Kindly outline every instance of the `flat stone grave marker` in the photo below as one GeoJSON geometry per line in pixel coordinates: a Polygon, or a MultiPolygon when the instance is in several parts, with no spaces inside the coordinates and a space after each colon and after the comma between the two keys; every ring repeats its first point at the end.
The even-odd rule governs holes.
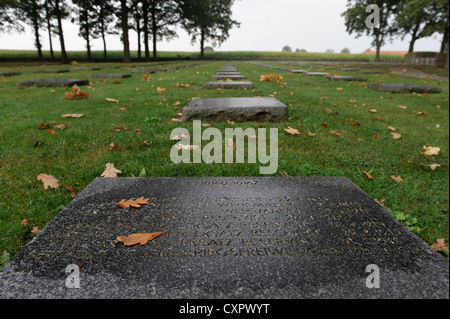
{"type": "Polygon", "coordinates": [[[339,70],[344,71],[357,71],[360,69],[356,68],[342,68],[339,70]]]}
{"type": "Polygon", "coordinates": [[[231,68],[227,69],[219,69],[218,72],[239,72],[238,69],[234,68],[231,68]]]}
{"type": "Polygon", "coordinates": [[[449,299],[449,263],[404,226],[354,184],[345,178],[97,178],[83,191],[0,271],[0,298],[121,299],[266,299],[449,299]],[[154,232],[164,232],[160,236],[142,245],[125,246],[117,237],[154,232]],[[123,199],[134,199],[143,197],[149,199],[149,204],[138,209],[117,207],[117,203],[123,199]]]}
{"type": "Polygon", "coordinates": [[[213,75],[212,78],[212,80],[228,80],[226,79],[235,80],[242,80],[246,79],[246,77],[242,75],[213,75]]]}
{"type": "Polygon", "coordinates": [[[15,84],[19,87],[71,87],[74,85],[82,86],[83,85],[87,85],[89,84],[89,80],[83,79],[36,79],[34,80],[30,80],[18,82],[15,84]]]}
{"type": "Polygon", "coordinates": [[[213,98],[193,99],[188,105],[183,108],[182,115],[182,121],[185,122],[196,120],[200,120],[218,122],[232,121],[239,122],[251,121],[262,122],[280,122],[288,120],[288,107],[273,97],[264,97],[262,98],[213,98]]]}
{"type": "Polygon", "coordinates": [[[216,81],[218,82],[213,81],[209,81],[209,82],[204,83],[202,88],[205,89],[251,89],[254,87],[252,82],[244,81],[216,81]]]}
{"type": "Polygon", "coordinates": [[[34,73],[66,73],[70,72],[70,70],[64,69],[44,69],[42,70],[38,70],[32,72],[34,73]]]}
{"type": "Polygon", "coordinates": [[[368,85],[368,87],[375,90],[383,92],[400,93],[441,93],[442,89],[439,87],[424,85],[416,84],[394,83],[372,83],[368,85]]]}
{"type": "Polygon", "coordinates": [[[152,74],[156,72],[153,70],[131,70],[129,71],[128,72],[128,73],[133,74],[152,74]]]}
{"type": "Polygon", "coordinates": [[[299,73],[303,74],[305,73],[309,73],[309,71],[307,70],[291,70],[288,72],[293,73],[299,73]]]}
{"type": "Polygon", "coordinates": [[[220,75],[243,75],[238,71],[219,71],[215,74],[220,75]]]}
{"type": "Polygon", "coordinates": [[[98,67],[75,67],[71,70],[89,71],[96,71],[101,69],[98,67]]]}
{"type": "Polygon", "coordinates": [[[386,73],[382,71],[370,70],[362,70],[364,71],[359,71],[359,73],[364,74],[382,74],[386,73]]]}
{"type": "Polygon", "coordinates": [[[91,74],[87,76],[90,78],[130,78],[131,76],[131,74],[104,74],[98,73],[100,74],[91,74]]]}
{"type": "Polygon", "coordinates": [[[328,74],[329,73],[321,72],[308,72],[304,73],[305,75],[312,76],[327,76],[328,74]]]}
{"type": "Polygon", "coordinates": [[[331,76],[327,76],[324,78],[328,80],[339,81],[367,81],[368,79],[364,77],[354,76],[346,76],[332,75],[331,76]]]}
{"type": "Polygon", "coordinates": [[[0,72],[0,77],[5,77],[18,76],[23,74],[20,72],[0,72]]]}

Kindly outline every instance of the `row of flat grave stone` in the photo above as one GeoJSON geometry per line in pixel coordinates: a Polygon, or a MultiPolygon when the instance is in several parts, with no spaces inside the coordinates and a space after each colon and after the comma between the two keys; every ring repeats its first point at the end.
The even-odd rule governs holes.
{"type": "MultiPolygon", "coordinates": [[[[440,93],[443,91],[440,87],[425,85],[409,83],[371,83],[367,86],[370,88],[381,92],[400,93],[440,93]]],[[[309,76],[319,76],[323,77],[328,80],[335,81],[358,81],[367,82],[368,78],[356,76],[338,75],[332,75],[328,73],[324,72],[311,72],[308,70],[302,70],[290,69],[282,67],[278,67],[257,63],[253,63],[255,64],[264,67],[275,69],[285,70],[292,73],[298,73],[309,76]]],[[[360,71],[366,74],[379,74],[378,71],[368,70],[370,71],[360,71]]],[[[340,71],[347,71],[360,70],[355,68],[341,68],[340,71]]]]}
{"type": "Polygon", "coordinates": [[[249,81],[245,81],[246,77],[240,73],[233,63],[227,62],[221,68],[216,75],[212,76],[212,80],[207,82],[203,84],[202,88],[205,89],[251,89],[254,87],[253,83],[249,81]]]}
{"type": "Polygon", "coordinates": [[[23,74],[20,72],[0,72],[0,77],[4,77],[19,76],[23,74]]]}
{"type": "MultiPolygon", "coordinates": [[[[189,122],[197,120],[212,122],[223,122],[227,121],[240,122],[245,122],[249,121],[258,122],[280,122],[288,120],[288,107],[273,97],[253,98],[211,98],[193,99],[183,108],[182,117],[182,122],[189,122]]],[[[241,89],[245,88],[249,89],[253,88],[253,82],[241,81],[246,79],[231,62],[227,62],[212,78],[213,81],[207,82],[203,85],[203,89],[241,89]]]]}
{"type": "Polygon", "coordinates": [[[171,66],[161,67],[157,67],[159,68],[152,67],[142,70],[130,70],[127,72],[131,73],[135,73],[150,74],[157,72],[164,72],[172,70],[176,70],[185,68],[189,68],[198,66],[206,64],[212,62],[207,61],[206,62],[202,62],[186,64],[171,66]]]}
{"type": "Polygon", "coordinates": [[[449,263],[347,178],[338,177],[278,177],[192,178],[173,177],[169,178],[97,178],[88,186],[0,270],[0,299],[251,299],[449,299],[449,263]],[[138,209],[118,207],[117,203],[123,199],[143,197],[150,202],[138,209]],[[156,232],[161,235],[151,241],[136,242],[135,246],[124,246],[125,237],[137,237],[156,232]]]}
{"type": "MultiPolygon", "coordinates": [[[[37,79],[17,82],[17,87],[71,87],[75,85],[81,86],[90,84],[88,79],[72,79],[50,78],[44,79],[37,79]]],[[[89,74],[87,78],[97,79],[101,78],[105,79],[110,78],[122,78],[130,78],[133,72],[130,72],[124,73],[97,73],[89,74]]],[[[71,71],[68,70],[44,69],[46,70],[38,70],[32,73],[66,73],[71,71]]],[[[145,70],[145,73],[154,73],[158,71],[166,71],[169,69],[167,68],[154,68],[145,70]]],[[[196,63],[194,64],[189,64],[181,66],[176,66],[171,69],[175,69],[191,67],[199,65],[204,63],[196,63]]],[[[75,68],[72,70],[100,70],[100,68],[85,68],[81,67],[79,68],[75,68]]]]}

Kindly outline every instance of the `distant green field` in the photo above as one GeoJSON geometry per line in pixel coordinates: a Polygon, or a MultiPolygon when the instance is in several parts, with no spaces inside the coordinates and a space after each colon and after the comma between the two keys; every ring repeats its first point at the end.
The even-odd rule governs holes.
{"type": "MultiPolygon", "coordinates": [[[[205,52],[205,58],[211,59],[286,59],[307,60],[311,59],[332,60],[357,60],[366,61],[375,57],[374,55],[360,54],[344,54],[322,53],[287,52],[268,52],[246,51],[220,51],[216,52],[205,52]]],[[[162,51],[157,53],[159,58],[168,59],[200,59],[200,52],[190,52],[162,51]]],[[[0,50],[0,58],[37,58],[37,51],[33,50],[0,50]]],[[[83,59],[87,59],[87,53],[84,51],[68,51],[67,53],[70,60],[83,59]]],[[[123,51],[108,51],[108,59],[119,59],[123,58],[123,51]]],[[[92,51],[92,59],[103,59],[103,51],[92,51]]],[[[386,59],[403,59],[403,55],[382,55],[381,58],[386,59]]],[[[138,51],[131,51],[132,59],[138,59],[138,51]]],[[[44,58],[51,58],[50,51],[43,51],[44,58]]],[[[55,58],[61,58],[60,52],[55,52],[55,58]]]]}

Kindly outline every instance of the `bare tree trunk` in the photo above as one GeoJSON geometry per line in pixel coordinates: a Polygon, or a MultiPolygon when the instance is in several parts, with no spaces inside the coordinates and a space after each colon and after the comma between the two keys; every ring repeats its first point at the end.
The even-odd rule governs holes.
{"type": "Polygon", "coordinates": [[[146,0],[145,0],[142,2],[143,6],[143,21],[144,25],[143,26],[144,40],[145,60],[145,61],[149,61],[150,60],[149,43],[149,30],[148,26],[149,22],[148,13],[148,5],[146,0]]]}
{"type": "Polygon", "coordinates": [[[204,48],[205,36],[205,32],[203,27],[202,26],[201,33],[201,37],[200,41],[201,49],[201,59],[204,59],[204,48]]]}
{"type": "Polygon", "coordinates": [[[48,1],[46,0],[44,4],[45,6],[45,10],[46,18],[48,33],[50,50],[51,58],[53,59],[55,58],[54,55],[52,39],[52,36],[50,16],[48,5],[48,1]]]}
{"type": "Polygon", "coordinates": [[[131,58],[129,41],[128,26],[128,12],[127,1],[125,0],[121,0],[121,16],[122,38],[124,48],[123,51],[124,56],[123,61],[126,62],[131,62],[131,58]]]}
{"type": "Polygon", "coordinates": [[[68,63],[68,59],[65,47],[64,34],[63,35],[62,20],[61,13],[59,5],[59,0],[58,0],[54,2],[55,6],[55,15],[57,20],[58,28],[58,33],[60,41],[61,51],[62,61],[63,65],[68,63]]]}
{"type": "Polygon", "coordinates": [[[101,34],[103,45],[103,50],[104,60],[106,63],[107,59],[107,48],[105,34],[105,28],[104,23],[102,20],[101,27],[101,34]]]}
{"type": "Polygon", "coordinates": [[[38,51],[38,56],[41,61],[43,57],[42,50],[42,46],[40,42],[39,31],[39,25],[37,21],[37,19],[33,19],[33,23],[35,36],[35,41],[36,47],[38,51]]]}

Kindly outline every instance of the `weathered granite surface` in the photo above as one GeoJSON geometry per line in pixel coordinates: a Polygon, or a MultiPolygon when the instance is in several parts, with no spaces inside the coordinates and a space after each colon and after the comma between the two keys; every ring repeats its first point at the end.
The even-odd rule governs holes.
{"type": "Polygon", "coordinates": [[[43,70],[38,70],[32,72],[34,73],[66,73],[70,72],[70,70],[62,69],[41,69],[43,70]]]}
{"type": "Polygon", "coordinates": [[[329,74],[325,72],[307,72],[303,74],[306,74],[304,75],[313,76],[326,76],[329,74]]]}
{"type": "Polygon", "coordinates": [[[101,69],[98,67],[75,67],[71,70],[89,71],[96,71],[101,69]]]}
{"type": "Polygon", "coordinates": [[[352,76],[343,76],[335,75],[331,75],[329,76],[325,76],[325,79],[335,81],[367,81],[368,79],[364,77],[352,76]]]}
{"type": "Polygon", "coordinates": [[[202,88],[205,89],[251,89],[254,87],[252,82],[244,81],[216,81],[218,82],[213,81],[209,81],[209,82],[204,83],[202,88]]]}
{"type": "Polygon", "coordinates": [[[37,79],[33,80],[30,80],[18,82],[15,84],[19,87],[71,87],[76,84],[77,85],[81,86],[82,85],[87,85],[89,84],[89,80],[83,79],[37,79]]]}
{"type": "Polygon", "coordinates": [[[20,72],[0,72],[0,77],[6,77],[17,76],[23,74],[20,72]]]}
{"type": "Polygon", "coordinates": [[[300,70],[294,69],[296,70],[291,70],[288,72],[293,73],[300,73],[302,74],[310,72],[311,71],[305,70],[300,70]]]}
{"type": "Polygon", "coordinates": [[[401,224],[353,183],[344,178],[98,178],[82,192],[0,271],[0,294],[1,298],[163,299],[267,299],[272,298],[293,299],[428,299],[449,298],[449,264],[425,243],[401,224]],[[167,232],[147,244],[127,247],[117,241],[117,237],[144,232],[167,232]],[[149,204],[138,209],[120,208],[115,204],[122,199],[143,197],[150,199],[149,204]],[[68,264],[78,270],[79,288],[68,288],[66,281],[77,275],[66,271],[68,264]],[[366,284],[374,274],[369,265],[376,265],[379,270],[379,288],[370,288],[366,284]]]}
{"type": "Polygon", "coordinates": [[[439,87],[424,85],[415,84],[395,83],[372,83],[368,85],[369,88],[384,92],[401,93],[441,93],[442,89],[439,87]]]}
{"type": "Polygon", "coordinates": [[[214,98],[194,99],[186,106],[183,109],[182,121],[185,122],[196,120],[200,120],[216,122],[224,122],[228,120],[238,122],[250,121],[265,122],[279,122],[288,120],[288,110],[287,106],[276,99],[271,97],[264,98],[214,98]]]}
{"type": "Polygon", "coordinates": [[[127,73],[125,74],[119,74],[100,73],[96,74],[91,74],[87,76],[90,78],[130,78],[131,76],[132,75],[127,73]]]}
{"type": "Polygon", "coordinates": [[[370,70],[362,70],[364,71],[359,71],[359,73],[364,74],[382,74],[386,73],[382,71],[370,70]]]}
{"type": "Polygon", "coordinates": [[[222,75],[214,75],[212,76],[212,80],[216,80],[214,81],[221,80],[225,80],[229,79],[234,81],[238,80],[238,81],[246,79],[246,77],[242,75],[235,75],[226,74],[222,75]]]}

